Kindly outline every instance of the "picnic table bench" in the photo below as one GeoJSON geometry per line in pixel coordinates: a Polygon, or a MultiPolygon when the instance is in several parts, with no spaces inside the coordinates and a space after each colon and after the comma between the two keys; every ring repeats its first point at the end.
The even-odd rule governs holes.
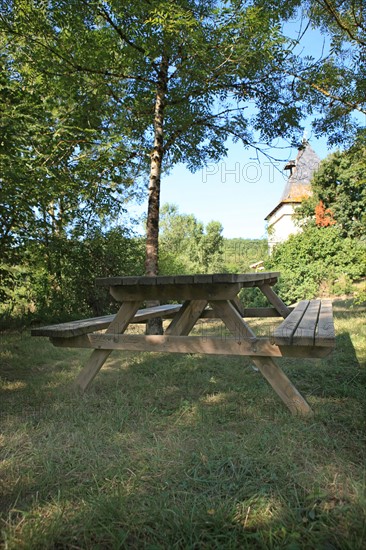
{"type": "Polygon", "coordinates": [[[254,364],[293,413],[305,415],[312,414],[311,408],[273,358],[290,357],[314,358],[327,356],[335,347],[335,335],[331,300],[303,300],[295,308],[288,308],[272,288],[278,279],[279,273],[267,273],[223,274],[165,277],[116,277],[97,279],[97,285],[108,286],[111,294],[116,300],[122,303],[117,314],[32,329],[32,336],[47,336],[55,346],[64,347],[91,348],[92,352],[88,362],[77,377],[76,384],[83,391],[88,387],[105,362],[112,350],[123,350],[180,353],[192,353],[249,356],[254,364]],[[130,324],[143,322],[154,317],[172,319],[162,335],[125,334],[126,330],[130,324]],[[203,335],[189,335],[199,320],[213,318],[221,320],[228,330],[229,335],[222,337],[203,335]],[[237,297],[240,289],[254,286],[264,294],[270,303],[269,307],[245,308],[237,297]],[[285,319],[267,336],[257,336],[250,324],[250,318],[275,317],[285,319]],[[152,300],[184,302],[140,309],[142,304],[152,300]]]}

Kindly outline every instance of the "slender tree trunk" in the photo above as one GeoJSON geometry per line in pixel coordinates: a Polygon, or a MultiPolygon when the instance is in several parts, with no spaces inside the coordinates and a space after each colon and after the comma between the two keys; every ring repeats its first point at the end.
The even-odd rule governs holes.
{"type": "MultiPolygon", "coordinates": [[[[168,59],[163,55],[161,60],[158,78],[155,103],[154,124],[154,145],[151,154],[150,176],[149,183],[149,194],[147,218],[146,237],[146,249],[145,272],[147,276],[154,276],[158,275],[159,243],[158,244],[159,232],[160,190],[162,165],[164,150],[164,116],[165,100],[167,88],[168,66],[168,59]]],[[[162,334],[162,319],[153,319],[148,322],[146,328],[147,334],[162,334]]],[[[146,305],[152,306],[159,305],[155,301],[146,305]]]]}

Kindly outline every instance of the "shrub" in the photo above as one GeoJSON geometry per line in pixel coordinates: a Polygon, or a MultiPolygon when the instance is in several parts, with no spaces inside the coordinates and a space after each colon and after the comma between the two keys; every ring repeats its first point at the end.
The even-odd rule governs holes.
{"type": "Polygon", "coordinates": [[[276,246],[266,265],[269,269],[281,271],[281,279],[278,285],[278,290],[283,299],[289,303],[305,298],[311,298],[317,295],[321,284],[325,282],[339,292],[349,286],[349,282],[365,275],[366,271],[366,247],[364,242],[348,238],[342,238],[339,227],[308,227],[301,233],[292,236],[285,242],[276,246]],[[342,286],[338,281],[343,281],[342,286]],[[347,280],[347,285],[343,284],[347,280]]]}

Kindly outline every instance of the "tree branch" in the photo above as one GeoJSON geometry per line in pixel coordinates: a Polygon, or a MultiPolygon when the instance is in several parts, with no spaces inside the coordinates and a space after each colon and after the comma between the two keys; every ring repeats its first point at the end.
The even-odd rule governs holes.
{"type": "MultiPolygon", "coordinates": [[[[99,14],[108,22],[122,40],[132,48],[136,50],[140,53],[145,57],[147,57],[146,51],[140,46],[131,41],[119,26],[113,21],[113,19],[108,12],[106,8],[103,7],[98,9],[99,14]]],[[[158,66],[151,60],[151,66],[158,72],[158,66]]]]}
{"type": "MultiPolygon", "coordinates": [[[[322,7],[323,7],[334,20],[339,27],[341,29],[354,41],[366,47],[366,41],[362,39],[358,36],[354,34],[346,23],[344,22],[332,3],[328,0],[314,0],[322,7]]],[[[358,23],[355,13],[354,9],[352,6],[353,15],[356,26],[362,29],[364,28],[360,21],[358,23]]]]}
{"type": "Polygon", "coordinates": [[[320,86],[313,82],[310,82],[305,78],[298,74],[292,73],[288,71],[284,71],[286,75],[293,77],[293,78],[302,82],[315,90],[324,96],[329,98],[334,101],[336,101],[352,109],[352,110],[356,110],[362,113],[362,114],[366,114],[366,108],[362,108],[359,104],[352,102],[348,101],[340,96],[333,93],[320,86]]]}

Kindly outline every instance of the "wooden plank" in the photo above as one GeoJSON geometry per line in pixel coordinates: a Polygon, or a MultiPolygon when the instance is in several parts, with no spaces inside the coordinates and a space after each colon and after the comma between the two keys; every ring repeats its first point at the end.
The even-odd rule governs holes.
{"type": "Polygon", "coordinates": [[[273,334],[274,342],[278,345],[292,345],[292,337],[296,330],[309,304],[309,300],[305,300],[300,302],[280,326],[275,329],[273,334]]]}
{"type": "Polygon", "coordinates": [[[324,346],[335,347],[335,331],[333,317],[332,304],[331,300],[321,300],[321,306],[319,316],[317,329],[315,337],[315,346],[324,346]]]}
{"type": "Polygon", "coordinates": [[[252,357],[251,357],[255,365],[266,379],[284,403],[294,415],[308,416],[312,416],[313,412],[307,402],[280,368],[273,360],[271,357],[252,357]]]}
{"type": "MultiPolygon", "coordinates": [[[[242,318],[277,318],[282,316],[275,308],[269,307],[261,307],[257,308],[242,308],[242,318]]],[[[218,318],[212,309],[207,309],[202,312],[201,318],[218,318]]],[[[293,307],[289,307],[290,311],[292,311],[295,309],[293,307]]],[[[233,300],[230,301],[233,303],[233,300]]]]}
{"type": "Polygon", "coordinates": [[[318,320],[320,308],[320,300],[311,300],[308,307],[300,321],[292,338],[292,345],[314,345],[316,328],[318,320]]]}
{"type": "Polygon", "coordinates": [[[70,348],[85,348],[94,349],[88,337],[88,334],[84,334],[72,337],[64,337],[60,335],[56,337],[50,337],[50,341],[55,347],[70,348]]]}
{"type": "Polygon", "coordinates": [[[172,284],[171,278],[173,277],[171,276],[158,276],[156,279],[156,283],[157,285],[166,284],[172,284]]]}
{"type": "Polygon", "coordinates": [[[279,272],[255,272],[257,273],[234,274],[226,274],[228,273],[220,274],[213,274],[213,283],[243,283],[243,286],[247,286],[245,285],[251,283],[257,284],[262,282],[272,280],[270,281],[276,282],[280,274],[279,272]]]}
{"type": "Polygon", "coordinates": [[[72,337],[90,332],[107,328],[113,320],[115,316],[114,314],[105,316],[63,323],[47,326],[31,329],[31,335],[34,336],[59,337],[59,336],[66,337],[72,337]]]}
{"type": "Polygon", "coordinates": [[[89,334],[87,337],[93,347],[111,350],[123,350],[152,352],[175,353],[195,353],[213,355],[247,355],[268,356],[266,355],[281,357],[282,353],[278,346],[274,346],[268,339],[247,338],[240,341],[231,338],[225,339],[216,337],[180,336],[162,335],[131,335],[125,334],[121,335],[111,334],[89,334]]]}
{"type": "MultiPolygon", "coordinates": [[[[174,284],[179,285],[184,285],[193,282],[193,277],[198,277],[198,282],[200,282],[199,278],[204,278],[201,280],[206,280],[207,277],[212,278],[212,282],[220,284],[247,283],[255,283],[267,281],[271,281],[275,282],[278,278],[280,274],[279,272],[259,272],[255,273],[235,274],[224,273],[222,274],[195,275],[196,276],[182,275],[174,276],[174,284]]],[[[118,276],[114,277],[97,278],[95,283],[99,286],[111,286],[144,285],[154,285],[165,284],[166,276],[148,277],[133,277],[118,276]]]]}
{"type": "MultiPolygon", "coordinates": [[[[72,337],[93,332],[98,330],[102,330],[108,327],[115,317],[115,314],[110,315],[82,320],[75,321],[48,326],[32,329],[31,334],[33,336],[61,337],[72,337]]],[[[138,310],[130,323],[139,323],[155,317],[163,317],[163,318],[171,316],[178,312],[183,307],[179,304],[168,304],[159,306],[151,308],[146,308],[138,310]]]]}
{"type": "Polygon", "coordinates": [[[224,299],[232,299],[237,295],[241,288],[241,283],[227,284],[206,284],[199,283],[193,284],[178,285],[173,284],[165,285],[158,285],[144,286],[140,285],[130,286],[110,286],[110,294],[119,302],[141,300],[141,301],[154,300],[164,301],[175,300],[179,301],[184,300],[202,300],[211,298],[224,299]]]}
{"type": "MultiPolygon", "coordinates": [[[[332,348],[328,347],[312,346],[276,346],[269,338],[246,338],[239,342],[231,337],[226,339],[212,337],[213,341],[211,349],[220,355],[265,355],[279,357],[302,358],[321,358],[327,356],[332,352],[332,348]],[[219,347],[217,340],[224,342],[223,347],[219,347]],[[241,342],[245,342],[242,347],[241,342]]],[[[190,338],[193,341],[186,341],[187,349],[178,345],[177,349],[186,349],[186,352],[175,350],[172,339],[172,349],[168,349],[169,345],[164,345],[164,349],[154,344],[154,338],[164,338],[163,336],[128,335],[124,334],[122,340],[118,334],[113,336],[113,340],[117,343],[114,348],[111,343],[108,347],[118,350],[162,352],[177,353],[208,353],[204,347],[199,347],[196,341],[200,338],[204,341],[211,341],[211,337],[181,336],[170,336],[166,338],[179,338],[179,342],[185,343],[182,339],[190,338]],[[147,350],[144,338],[153,338],[153,340],[149,340],[151,347],[147,350]]],[[[96,336],[99,338],[100,334],[89,334],[68,338],[58,337],[49,339],[55,347],[72,348],[85,348],[90,349],[101,348],[100,342],[97,338],[94,345],[89,338],[96,336]]],[[[212,350],[209,354],[215,353],[212,350]]]]}
{"type": "Polygon", "coordinates": [[[290,313],[290,309],[287,306],[281,299],[273,290],[270,285],[264,284],[259,287],[261,291],[280,314],[283,318],[287,318],[290,313]]]}
{"type": "Polygon", "coordinates": [[[213,284],[213,275],[207,274],[199,274],[194,276],[193,281],[195,283],[213,284]]]}
{"type": "MultiPolygon", "coordinates": [[[[83,391],[85,391],[99,371],[110,354],[111,350],[103,350],[96,349],[92,353],[88,361],[83,369],[79,374],[75,382],[76,386],[83,391]]],[[[141,302],[139,300],[134,302],[126,302],[122,304],[114,319],[107,329],[107,333],[123,333],[136,313],[141,302]]]]}
{"type": "Polygon", "coordinates": [[[140,278],[140,276],[127,276],[123,277],[123,283],[120,284],[129,285],[134,285],[138,284],[138,282],[140,278]]]}
{"type": "Polygon", "coordinates": [[[241,317],[244,317],[244,309],[245,309],[243,304],[237,295],[235,298],[231,300],[231,302],[235,309],[240,313],[241,317]]]}
{"type": "Polygon", "coordinates": [[[325,357],[331,354],[334,348],[327,346],[320,346],[298,345],[295,346],[291,345],[289,346],[279,346],[283,357],[296,358],[320,358],[325,357]]]}
{"type": "Polygon", "coordinates": [[[139,285],[146,286],[144,285],[151,286],[156,286],[157,282],[157,277],[155,276],[143,276],[138,278],[138,285],[139,285]]]}
{"type": "Polygon", "coordinates": [[[144,321],[153,318],[157,317],[161,317],[165,318],[168,315],[174,314],[180,311],[182,304],[164,304],[166,305],[161,305],[149,308],[139,309],[131,322],[134,323],[144,321]]]}
{"type": "Polygon", "coordinates": [[[194,283],[194,276],[192,275],[180,275],[174,277],[174,284],[179,285],[183,285],[190,284],[194,283]]]}
{"type": "Polygon", "coordinates": [[[165,334],[170,335],[188,335],[200,317],[203,311],[207,305],[207,300],[195,300],[193,301],[186,301],[183,305],[179,313],[175,316],[165,332],[165,334]]]}
{"type": "Polygon", "coordinates": [[[256,338],[255,334],[250,327],[246,324],[241,315],[233,305],[230,301],[224,301],[214,300],[210,302],[211,306],[218,318],[222,319],[225,325],[234,337],[235,339],[239,341],[244,338],[250,337],[252,338],[256,338]]]}

